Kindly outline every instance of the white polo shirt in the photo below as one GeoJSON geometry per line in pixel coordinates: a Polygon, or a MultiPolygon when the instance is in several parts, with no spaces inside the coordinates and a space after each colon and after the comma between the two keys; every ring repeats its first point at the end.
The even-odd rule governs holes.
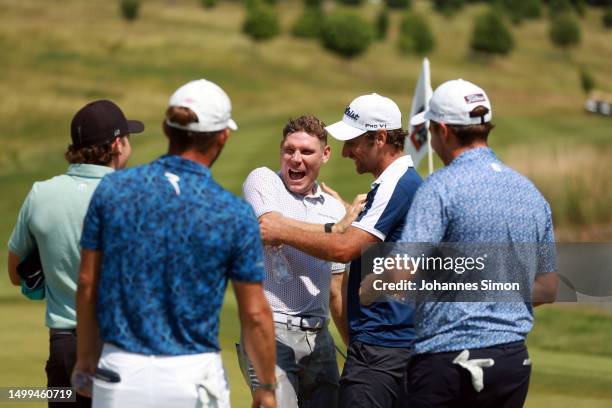
{"type": "MultiPolygon", "coordinates": [[[[268,250],[265,255],[266,275],[264,282],[265,294],[273,312],[296,316],[314,316],[328,318],[331,273],[343,273],[346,268],[345,264],[328,262],[309,255],[290,246],[284,244],[281,249],[288,261],[291,279],[281,283],[272,278],[270,273],[271,257],[268,250]]],[[[291,193],[285,186],[280,175],[265,167],[261,167],[251,171],[243,186],[244,197],[253,208],[257,217],[269,212],[277,212],[288,218],[310,223],[321,224],[335,222],[341,219],[345,213],[344,206],[336,199],[322,191],[318,184],[315,185],[316,190],[314,194],[304,196],[291,193]]]]}

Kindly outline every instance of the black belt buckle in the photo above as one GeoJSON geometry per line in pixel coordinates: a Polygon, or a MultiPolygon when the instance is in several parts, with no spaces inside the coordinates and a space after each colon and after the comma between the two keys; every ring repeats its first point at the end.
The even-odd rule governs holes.
{"type": "Polygon", "coordinates": [[[301,317],[300,319],[300,323],[299,327],[303,330],[319,330],[323,328],[323,324],[316,324],[314,327],[309,324],[308,323],[304,324],[305,319],[309,319],[311,317],[301,317]]]}

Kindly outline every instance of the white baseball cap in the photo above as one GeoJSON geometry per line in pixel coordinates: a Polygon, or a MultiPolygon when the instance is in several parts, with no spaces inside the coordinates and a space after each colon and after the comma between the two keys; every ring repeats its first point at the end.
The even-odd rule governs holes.
{"type": "Polygon", "coordinates": [[[381,129],[393,130],[401,128],[401,113],[397,104],[389,98],[373,93],[372,94],[360,96],[352,101],[345,110],[342,121],[338,122],[326,127],[329,134],[337,140],[344,141],[358,137],[368,131],[373,131],[381,129]]]}
{"type": "Polygon", "coordinates": [[[434,92],[429,103],[429,109],[416,115],[411,118],[410,123],[413,127],[424,123],[428,120],[432,120],[438,123],[442,123],[454,125],[470,125],[490,122],[492,118],[492,109],[490,101],[488,97],[483,89],[468,81],[461,79],[447,81],[440,85],[434,92]],[[470,116],[470,111],[479,106],[485,106],[489,111],[483,116],[470,116]]]}
{"type": "Polygon", "coordinates": [[[228,128],[234,130],[238,129],[237,125],[231,117],[231,103],[229,97],[219,86],[212,82],[205,79],[201,79],[192,81],[182,86],[175,91],[170,98],[168,105],[170,107],[175,106],[188,108],[194,112],[198,118],[198,122],[190,123],[186,125],[182,125],[168,120],[166,122],[168,126],[184,130],[198,132],[209,132],[218,131],[228,128]]]}

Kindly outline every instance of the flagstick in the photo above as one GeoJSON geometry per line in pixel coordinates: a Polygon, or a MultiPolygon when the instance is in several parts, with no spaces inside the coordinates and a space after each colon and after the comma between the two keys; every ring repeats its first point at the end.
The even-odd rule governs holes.
{"type": "MultiPolygon", "coordinates": [[[[431,86],[430,67],[429,61],[426,56],[423,60],[423,72],[427,73],[424,78],[425,82],[425,90],[426,94],[425,99],[425,110],[429,109],[429,101],[431,97],[432,90],[431,86]]],[[[429,130],[429,123],[428,121],[423,125],[427,127],[427,144],[428,168],[430,176],[433,172],[433,157],[431,143],[431,134],[429,130]]]]}
{"type": "Polygon", "coordinates": [[[427,155],[428,153],[428,162],[429,174],[431,175],[433,172],[433,157],[431,145],[431,135],[428,128],[427,136],[428,150],[427,155]]]}

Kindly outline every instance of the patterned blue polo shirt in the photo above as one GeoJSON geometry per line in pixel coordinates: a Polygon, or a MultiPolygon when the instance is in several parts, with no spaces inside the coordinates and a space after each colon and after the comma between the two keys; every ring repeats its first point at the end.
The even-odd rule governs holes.
{"type": "MultiPolygon", "coordinates": [[[[405,226],[400,242],[408,242],[533,243],[545,244],[546,250],[539,255],[535,273],[554,272],[556,268],[553,227],[550,206],[534,185],[527,179],[498,160],[490,148],[482,147],[468,150],[457,157],[447,166],[435,172],[425,181],[417,192],[407,216],[405,226]]],[[[432,353],[489,347],[524,340],[533,323],[532,304],[521,302],[424,302],[416,304],[415,319],[415,354],[432,353]]]]}
{"type": "Polygon", "coordinates": [[[147,165],[117,172],[103,178],[93,196],[85,220],[81,246],[86,249],[103,251],[98,291],[97,316],[102,340],[130,352],[154,355],[182,355],[218,351],[219,315],[228,279],[259,283],[264,277],[262,245],[257,221],[251,207],[244,201],[225,190],[212,179],[209,169],[195,162],[172,155],[166,155],[147,165]]]}

